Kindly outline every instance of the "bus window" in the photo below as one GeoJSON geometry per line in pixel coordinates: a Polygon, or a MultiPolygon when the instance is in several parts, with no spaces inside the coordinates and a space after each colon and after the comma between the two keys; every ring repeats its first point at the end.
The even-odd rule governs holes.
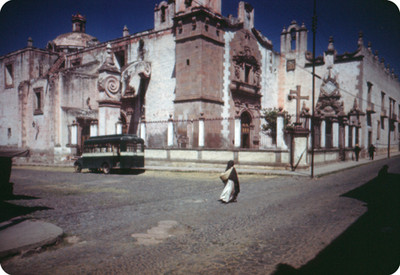
{"type": "Polygon", "coordinates": [[[130,152],[137,152],[137,144],[135,143],[130,143],[128,144],[127,145],[127,151],[130,152]]]}

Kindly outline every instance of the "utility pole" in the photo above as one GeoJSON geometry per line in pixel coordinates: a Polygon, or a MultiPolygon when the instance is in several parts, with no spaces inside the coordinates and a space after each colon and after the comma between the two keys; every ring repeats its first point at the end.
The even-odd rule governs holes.
{"type": "Polygon", "coordinates": [[[392,100],[393,99],[389,98],[389,108],[388,125],[388,148],[387,157],[390,158],[390,140],[391,132],[392,116],[392,100]]]}
{"type": "Polygon", "coordinates": [[[312,145],[311,152],[311,178],[314,178],[314,157],[315,137],[314,129],[315,117],[315,109],[314,111],[315,105],[315,48],[316,32],[317,26],[316,5],[316,0],[314,0],[313,14],[312,21],[313,44],[312,61],[312,104],[311,125],[311,147],[312,145]]]}

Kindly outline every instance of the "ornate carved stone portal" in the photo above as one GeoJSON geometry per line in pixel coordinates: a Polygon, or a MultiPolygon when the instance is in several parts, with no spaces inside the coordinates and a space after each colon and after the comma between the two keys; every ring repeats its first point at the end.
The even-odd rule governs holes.
{"type": "Polygon", "coordinates": [[[343,105],[343,101],[340,102],[341,96],[339,89],[339,85],[337,81],[337,73],[334,72],[332,67],[328,67],[328,72],[325,76],[322,83],[318,100],[316,107],[316,115],[320,117],[337,117],[342,115],[344,110],[343,105]]]}
{"type": "Polygon", "coordinates": [[[248,31],[244,31],[236,33],[236,34],[230,45],[231,47],[231,66],[230,83],[229,87],[231,92],[234,105],[234,115],[238,114],[241,116],[242,124],[247,126],[243,128],[241,139],[241,147],[248,148],[253,148],[258,146],[259,134],[258,130],[260,121],[251,119],[260,116],[261,100],[261,95],[260,91],[261,87],[261,54],[258,48],[257,41],[253,34],[248,31]],[[246,116],[246,120],[242,118],[246,116]]]}

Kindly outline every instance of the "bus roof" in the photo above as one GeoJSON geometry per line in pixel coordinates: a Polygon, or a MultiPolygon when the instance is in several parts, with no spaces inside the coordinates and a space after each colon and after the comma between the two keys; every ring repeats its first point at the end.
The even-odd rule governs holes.
{"type": "Polygon", "coordinates": [[[144,140],[135,135],[129,134],[121,134],[119,135],[111,135],[97,136],[91,137],[83,143],[85,144],[84,145],[98,144],[111,143],[119,143],[122,141],[131,141],[134,143],[144,143],[144,140]]]}

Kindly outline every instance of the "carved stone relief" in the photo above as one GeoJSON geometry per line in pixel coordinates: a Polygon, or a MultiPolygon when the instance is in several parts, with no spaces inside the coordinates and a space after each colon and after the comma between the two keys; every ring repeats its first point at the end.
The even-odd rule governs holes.
{"type": "Polygon", "coordinates": [[[127,66],[125,70],[121,73],[122,77],[122,96],[127,97],[135,97],[139,94],[140,85],[142,80],[149,80],[151,73],[151,63],[143,61],[137,61],[139,62],[134,62],[127,66]]]}
{"type": "Polygon", "coordinates": [[[261,54],[258,48],[257,42],[255,38],[251,33],[247,31],[237,33],[231,43],[231,55],[232,59],[231,76],[231,82],[240,83],[247,85],[254,86],[254,90],[260,87],[261,79],[261,54]]]}
{"type": "Polygon", "coordinates": [[[316,107],[316,111],[317,115],[324,117],[335,117],[339,116],[343,114],[343,103],[341,100],[340,102],[341,96],[337,80],[338,74],[333,70],[332,66],[330,66],[327,73],[324,77],[323,82],[320,88],[320,92],[318,100],[316,107]]]}
{"type": "Polygon", "coordinates": [[[98,89],[100,93],[105,92],[105,93],[100,95],[101,100],[106,100],[110,99],[115,100],[120,100],[120,73],[113,60],[113,56],[111,46],[112,45],[108,44],[107,49],[105,60],[99,70],[98,89]]]}

